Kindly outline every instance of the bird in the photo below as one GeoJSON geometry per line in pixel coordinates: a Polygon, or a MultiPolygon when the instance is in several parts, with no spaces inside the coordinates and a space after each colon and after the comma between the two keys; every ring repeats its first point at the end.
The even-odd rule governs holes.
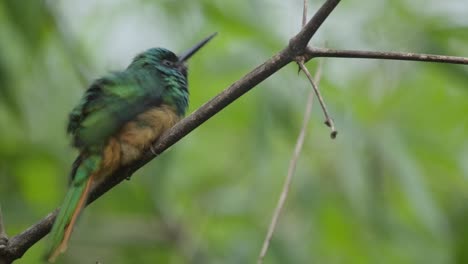
{"type": "Polygon", "coordinates": [[[67,133],[71,135],[73,147],[78,148],[79,154],[72,166],[69,187],[51,230],[46,256],[48,261],[53,263],[60,254],[65,252],[76,221],[86,203],[91,188],[118,169],[139,159],[163,133],[183,118],[187,110],[189,101],[189,94],[187,78],[187,60],[214,37],[215,33],[207,37],[179,56],[164,48],[151,48],[137,55],[125,70],[111,73],[92,82],[77,105],[73,109],[69,115],[67,133]]]}

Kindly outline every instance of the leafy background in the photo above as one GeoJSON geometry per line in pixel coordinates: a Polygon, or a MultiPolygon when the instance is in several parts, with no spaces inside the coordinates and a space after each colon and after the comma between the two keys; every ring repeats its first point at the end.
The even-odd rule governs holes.
{"type": "MultiPolygon", "coordinates": [[[[266,259],[266,263],[468,263],[468,89],[468,68],[463,66],[423,63],[349,59],[326,59],[321,88],[339,130],[338,139],[330,140],[317,103],[289,198],[266,259]]],[[[135,54],[153,46],[163,46],[179,53],[215,30],[219,36],[190,61],[191,112],[284,46],[300,28],[302,1],[261,0],[247,1],[150,1],[146,0],[90,1],[24,1],[4,0],[0,4],[0,200],[9,236],[17,234],[58,206],[65,193],[69,168],[76,154],[64,132],[68,113],[77,102],[89,82],[107,72],[124,68],[135,54]]],[[[292,64],[274,75],[182,140],[168,151],[135,174],[131,181],[121,184],[84,211],[67,252],[61,259],[61,263],[227,263],[253,263],[257,257],[286,173],[289,159],[298,134],[309,86],[303,75],[298,75],[296,66],[292,64]]],[[[463,0],[388,0],[342,1],[319,31],[312,44],[337,48],[405,51],[468,56],[468,10],[463,0]]],[[[44,251],[45,239],[32,247],[18,263],[37,263],[44,251]]],[[[309,17],[324,1],[310,1],[309,17]]],[[[311,62],[307,65],[313,71],[317,62],[311,62]]]]}

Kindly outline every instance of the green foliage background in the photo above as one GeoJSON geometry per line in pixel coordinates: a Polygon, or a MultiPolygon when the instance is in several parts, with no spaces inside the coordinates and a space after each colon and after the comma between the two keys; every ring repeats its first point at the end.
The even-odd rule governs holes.
{"type": "MultiPolygon", "coordinates": [[[[468,70],[466,66],[374,60],[326,59],[321,88],[339,130],[338,139],[330,140],[317,103],[287,203],[265,263],[468,263],[468,70]]],[[[146,0],[90,1],[25,1],[5,0],[0,2],[0,200],[9,236],[17,234],[59,206],[66,190],[68,170],[76,154],[64,132],[67,115],[91,80],[111,71],[124,68],[135,54],[153,46],[164,46],[178,53],[215,30],[219,36],[190,61],[191,112],[283,47],[300,28],[302,1],[261,0],[245,1],[152,1],[146,0]]],[[[309,85],[303,75],[298,75],[296,66],[291,64],[238,100],[135,174],[131,181],[123,183],[85,210],[61,263],[255,263],[279,194],[299,129],[309,85]]],[[[312,44],[337,48],[405,51],[468,56],[468,9],[464,0],[406,0],[384,1],[342,1],[319,31],[312,44]]],[[[45,239],[31,248],[18,263],[37,263],[43,253],[45,239]]],[[[324,1],[310,1],[309,15],[324,1]]],[[[309,62],[308,67],[313,71],[317,62],[309,62]]]]}

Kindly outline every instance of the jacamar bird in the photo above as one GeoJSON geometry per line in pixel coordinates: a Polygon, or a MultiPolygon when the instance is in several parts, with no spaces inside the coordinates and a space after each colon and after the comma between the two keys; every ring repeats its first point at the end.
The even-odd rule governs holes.
{"type": "Polygon", "coordinates": [[[179,56],[164,48],[152,48],[136,56],[126,70],[110,74],[93,82],[87,90],[79,103],[69,115],[68,132],[72,137],[72,143],[80,152],[72,167],[71,174],[71,182],[64,201],[52,228],[50,236],[50,244],[47,252],[49,261],[54,262],[57,256],[65,251],[74,225],[78,216],[86,203],[91,186],[99,182],[120,167],[139,159],[142,155],[163,132],[170,128],[184,116],[188,106],[188,98],[187,69],[185,62],[204,45],[216,35],[215,33],[200,42],[186,52],[179,56]]]}

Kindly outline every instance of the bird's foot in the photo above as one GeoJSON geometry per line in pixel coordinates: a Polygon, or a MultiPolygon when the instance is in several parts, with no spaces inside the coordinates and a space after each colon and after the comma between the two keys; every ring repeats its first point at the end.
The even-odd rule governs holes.
{"type": "Polygon", "coordinates": [[[2,249],[6,247],[8,243],[8,237],[5,235],[1,235],[0,238],[0,249],[2,249]]]}
{"type": "Polygon", "coordinates": [[[151,152],[155,157],[159,155],[156,151],[154,147],[154,145],[151,145],[149,149],[150,149],[151,152]]]}

